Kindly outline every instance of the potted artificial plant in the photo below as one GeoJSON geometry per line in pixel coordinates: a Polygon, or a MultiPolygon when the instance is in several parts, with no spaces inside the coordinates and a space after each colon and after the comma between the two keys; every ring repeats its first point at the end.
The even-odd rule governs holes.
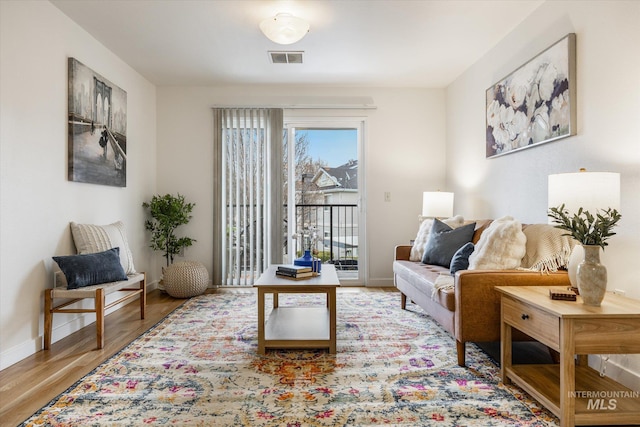
{"type": "Polygon", "coordinates": [[[581,244],[584,250],[584,259],[578,266],[576,274],[579,292],[585,304],[595,306],[599,306],[605,294],[607,285],[607,274],[606,267],[600,263],[599,250],[604,248],[608,245],[607,240],[616,233],[612,231],[621,218],[621,214],[615,209],[610,208],[596,212],[595,216],[583,208],[579,208],[578,212],[571,216],[563,203],[560,207],[550,208],[548,215],[555,222],[555,227],[567,231],[566,235],[571,237],[581,244]]]}
{"type": "Polygon", "coordinates": [[[180,253],[182,249],[191,246],[196,240],[189,237],[177,237],[175,231],[180,225],[184,225],[188,223],[192,217],[191,214],[195,204],[186,202],[184,196],[179,194],[176,196],[170,194],[162,195],[157,195],[153,196],[150,202],[144,202],[143,207],[149,209],[151,218],[145,221],[145,228],[151,232],[151,237],[150,248],[157,251],[163,251],[167,267],[173,262],[174,256],[180,253]]]}

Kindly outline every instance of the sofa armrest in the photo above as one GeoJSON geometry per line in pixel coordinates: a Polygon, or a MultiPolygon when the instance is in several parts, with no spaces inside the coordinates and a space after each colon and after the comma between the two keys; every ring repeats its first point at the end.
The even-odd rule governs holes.
{"type": "Polygon", "coordinates": [[[410,254],[412,246],[410,245],[396,245],[395,248],[394,252],[395,256],[394,255],[394,260],[404,260],[408,261],[410,258],[410,254]]]}
{"type": "Polygon", "coordinates": [[[498,286],[550,286],[567,287],[571,285],[566,271],[546,273],[518,270],[464,270],[456,273],[455,282],[455,335],[457,340],[461,342],[472,341],[495,341],[500,339],[500,295],[493,287],[498,286]]]}

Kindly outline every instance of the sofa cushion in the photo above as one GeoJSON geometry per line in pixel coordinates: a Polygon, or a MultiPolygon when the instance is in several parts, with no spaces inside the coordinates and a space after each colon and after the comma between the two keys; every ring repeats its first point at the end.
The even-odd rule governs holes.
{"type": "Polygon", "coordinates": [[[435,219],[429,235],[422,260],[423,264],[433,264],[449,268],[452,258],[456,251],[472,240],[476,223],[467,224],[458,228],[453,228],[441,221],[435,219]]]}
{"type": "Polygon", "coordinates": [[[411,261],[420,261],[422,258],[424,252],[424,248],[426,244],[431,227],[432,227],[433,219],[425,219],[421,223],[417,234],[412,246],[409,259],[411,261]]]}
{"type": "Polygon", "coordinates": [[[477,244],[482,234],[489,226],[492,222],[494,220],[478,220],[474,222],[476,222],[476,226],[472,240],[472,243],[477,244]]]}
{"type": "Polygon", "coordinates": [[[434,285],[438,277],[442,274],[449,274],[449,270],[444,267],[403,260],[396,260],[393,264],[393,268],[394,274],[400,277],[416,289],[425,294],[427,298],[432,299],[440,305],[451,311],[455,311],[455,295],[453,289],[442,289],[434,294],[434,285]]]}
{"type": "Polygon", "coordinates": [[[67,289],[73,289],[105,283],[127,280],[127,276],[124,271],[120,262],[119,252],[119,248],[116,247],[103,252],[66,256],[54,256],[53,259],[58,265],[64,274],[67,284],[67,289]]]}
{"type": "MultiPolygon", "coordinates": [[[[414,261],[421,261],[423,257],[425,248],[434,220],[427,218],[421,224],[418,233],[413,243],[410,254],[409,260],[414,261]]],[[[464,218],[459,215],[442,220],[442,222],[448,225],[452,228],[457,228],[465,224],[464,218]]]]}
{"type": "Polygon", "coordinates": [[[518,268],[525,254],[526,246],[526,237],[522,230],[522,224],[508,215],[492,222],[482,234],[473,252],[469,258],[469,270],[512,269],[518,268]]]}
{"type": "Polygon", "coordinates": [[[78,254],[86,254],[104,251],[116,247],[120,247],[120,261],[126,274],[134,274],[136,273],[133,261],[133,257],[129,247],[123,222],[119,221],[108,225],[79,224],[74,222],[70,223],[73,240],[77,250],[78,254]]]}
{"type": "Polygon", "coordinates": [[[464,245],[453,255],[450,266],[450,271],[451,275],[455,275],[456,272],[460,270],[466,270],[469,265],[469,257],[474,250],[475,246],[472,242],[469,242],[464,245]]]}

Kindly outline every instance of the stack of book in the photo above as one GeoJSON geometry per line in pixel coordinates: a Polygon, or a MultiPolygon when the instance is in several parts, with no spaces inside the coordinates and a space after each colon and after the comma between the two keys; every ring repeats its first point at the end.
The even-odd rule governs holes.
{"type": "Polygon", "coordinates": [[[550,298],[554,300],[574,301],[578,300],[576,294],[570,289],[554,288],[549,289],[549,294],[550,298]]]}
{"type": "Polygon", "coordinates": [[[288,265],[282,265],[277,268],[276,272],[276,276],[292,280],[299,280],[307,278],[313,276],[312,267],[308,266],[288,265]]]}

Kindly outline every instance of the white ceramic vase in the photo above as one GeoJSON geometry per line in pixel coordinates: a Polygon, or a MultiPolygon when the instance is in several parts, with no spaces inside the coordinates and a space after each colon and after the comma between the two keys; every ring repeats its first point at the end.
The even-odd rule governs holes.
{"type": "Polygon", "coordinates": [[[600,246],[594,245],[582,245],[584,252],[584,260],[578,265],[576,274],[579,293],[585,305],[596,306],[600,306],[606,292],[607,284],[607,271],[605,266],[600,263],[600,246]]]}
{"type": "Polygon", "coordinates": [[[577,282],[577,268],[579,264],[583,261],[584,257],[584,251],[582,245],[578,244],[574,246],[568,261],[567,268],[568,274],[572,289],[577,293],[579,292],[577,282]]]}

